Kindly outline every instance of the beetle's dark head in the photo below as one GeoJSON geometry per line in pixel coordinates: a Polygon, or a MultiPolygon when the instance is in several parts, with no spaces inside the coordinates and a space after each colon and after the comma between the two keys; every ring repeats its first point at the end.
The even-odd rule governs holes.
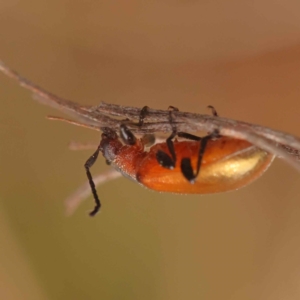
{"type": "Polygon", "coordinates": [[[120,149],[123,145],[119,139],[117,133],[113,130],[109,128],[103,128],[103,132],[101,138],[100,146],[100,150],[102,153],[104,157],[109,163],[113,162],[120,149]]]}

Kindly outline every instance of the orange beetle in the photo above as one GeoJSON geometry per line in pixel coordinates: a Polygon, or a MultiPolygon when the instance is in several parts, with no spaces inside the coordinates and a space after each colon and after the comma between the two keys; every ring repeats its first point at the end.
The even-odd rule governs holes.
{"type": "MultiPolygon", "coordinates": [[[[108,163],[112,165],[125,176],[152,190],[184,194],[207,194],[223,192],[237,189],[247,185],[259,177],[270,165],[275,156],[244,140],[221,136],[216,131],[202,138],[191,134],[177,131],[172,122],[172,111],[170,111],[170,122],[173,128],[172,134],[167,138],[166,142],[153,145],[149,151],[145,151],[145,145],[143,139],[137,139],[124,123],[120,127],[120,139],[115,131],[105,127],[99,146],[96,151],[86,162],[85,167],[96,205],[90,215],[94,216],[99,210],[101,206],[91,174],[89,170],[96,160],[100,151],[108,163]],[[188,140],[182,141],[172,140],[177,136],[188,140]]],[[[147,107],[143,107],[139,124],[142,125],[144,117],[147,112],[147,107]]],[[[210,106],[216,118],[217,112],[210,106]]],[[[174,111],[177,108],[171,107],[174,111]]]]}

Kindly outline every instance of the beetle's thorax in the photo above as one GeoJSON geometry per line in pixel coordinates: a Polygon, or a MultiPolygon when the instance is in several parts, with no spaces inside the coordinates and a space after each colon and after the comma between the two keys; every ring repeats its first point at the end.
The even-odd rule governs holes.
{"type": "Polygon", "coordinates": [[[137,139],[135,145],[124,145],[120,140],[118,136],[112,132],[111,134],[106,132],[102,134],[102,139],[100,143],[100,149],[105,159],[124,175],[129,177],[135,180],[136,170],[142,159],[146,156],[147,152],[144,151],[144,146],[141,140],[137,139]]]}
{"type": "Polygon", "coordinates": [[[130,178],[134,180],[136,180],[136,174],[142,160],[146,157],[147,153],[147,152],[144,151],[144,147],[140,140],[137,140],[135,145],[123,145],[119,150],[118,154],[112,162],[115,168],[119,171],[125,176],[130,178]]]}

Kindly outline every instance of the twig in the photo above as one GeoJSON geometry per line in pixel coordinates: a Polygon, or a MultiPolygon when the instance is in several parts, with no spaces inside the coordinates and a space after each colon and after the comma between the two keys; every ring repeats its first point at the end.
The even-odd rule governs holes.
{"type": "MultiPolygon", "coordinates": [[[[14,79],[23,87],[29,90],[34,94],[34,98],[44,104],[51,106],[76,117],[80,122],[70,120],[62,118],[52,117],[52,119],[60,120],[77,125],[86,127],[97,130],[107,127],[114,129],[118,131],[121,123],[126,119],[129,119],[128,126],[134,133],[139,134],[165,132],[170,132],[172,129],[168,121],[169,112],[166,110],[160,110],[150,109],[143,126],[140,129],[136,124],[139,118],[141,108],[125,106],[115,105],[102,102],[99,106],[83,106],[73,102],[56,96],[46,91],[24,78],[0,61],[0,70],[6,75],[14,79]]],[[[174,122],[179,131],[191,132],[200,131],[211,132],[216,129],[223,135],[246,140],[259,147],[282,158],[294,168],[300,171],[299,153],[300,151],[300,139],[287,133],[273,130],[269,128],[240,121],[207,115],[197,114],[178,111],[174,111],[174,122]]]]}

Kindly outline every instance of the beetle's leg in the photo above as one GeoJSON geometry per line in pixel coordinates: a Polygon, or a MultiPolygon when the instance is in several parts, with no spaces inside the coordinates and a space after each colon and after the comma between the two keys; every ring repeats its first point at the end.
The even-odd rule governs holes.
{"type": "MultiPolygon", "coordinates": [[[[181,170],[184,176],[190,183],[194,183],[199,174],[202,162],[203,156],[205,152],[207,144],[208,141],[213,138],[217,138],[220,137],[219,131],[215,130],[214,132],[202,138],[186,133],[178,133],[178,136],[181,136],[185,138],[197,141],[200,141],[200,145],[198,157],[196,173],[194,175],[194,172],[191,165],[191,159],[189,158],[183,158],[181,162],[181,170]]],[[[208,108],[211,109],[213,116],[218,117],[218,114],[216,110],[213,106],[209,105],[208,108]]]]}
{"type": "Polygon", "coordinates": [[[218,114],[216,110],[213,106],[210,105],[206,107],[212,110],[211,111],[213,115],[213,116],[218,117],[218,114]]]}
{"type": "Polygon", "coordinates": [[[169,121],[172,127],[172,132],[170,136],[168,137],[166,141],[168,149],[171,155],[173,162],[175,168],[176,160],[176,154],[175,152],[173,140],[174,138],[177,134],[177,129],[175,125],[174,126],[173,117],[173,113],[174,111],[178,111],[178,108],[171,106],[169,106],[169,121]]]}
{"type": "Polygon", "coordinates": [[[163,167],[169,169],[174,169],[176,162],[176,156],[172,139],[177,135],[173,133],[172,133],[167,140],[167,145],[169,150],[171,154],[171,157],[165,152],[161,150],[158,150],[156,154],[156,158],[159,164],[163,167]]]}
{"type": "Polygon", "coordinates": [[[171,106],[169,106],[169,120],[170,124],[172,127],[172,132],[170,136],[166,139],[166,143],[171,156],[165,152],[160,150],[157,151],[156,156],[158,163],[163,167],[169,169],[174,169],[174,168],[176,164],[176,155],[174,146],[173,139],[177,134],[177,130],[176,127],[173,122],[173,116],[172,112],[174,111],[178,111],[178,108],[171,106]]]}
{"type": "MultiPolygon", "coordinates": [[[[177,135],[178,137],[182,137],[189,140],[199,141],[203,138],[187,133],[183,132],[178,132],[177,135]]],[[[213,106],[209,105],[210,106],[206,106],[210,109],[211,109],[213,116],[218,117],[218,114],[216,110],[213,106]]],[[[218,136],[214,133],[213,136],[216,137],[218,136]]]]}
{"type": "Polygon", "coordinates": [[[207,143],[211,139],[219,136],[219,133],[216,129],[213,133],[202,138],[201,137],[198,156],[197,167],[195,175],[191,165],[191,159],[189,158],[183,158],[181,161],[181,170],[184,176],[190,183],[194,183],[199,174],[202,161],[203,157],[204,154],[206,149],[207,143]]]}
{"type": "Polygon", "coordinates": [[[148,106],[144,106],[141,110],[140,112],[139,121],[137,125],[140,127],[142,127],[143,123],[144,125],[144,120],[148,113],[149,108],[148,106]]]}
{"type": "MultiPolygon", "coordinates": [[[[152,146],[155,142],[155,138],[154,134],[146,134],[142,136],[141,141],[144,146],[148,147],[152,146]]],[[[141,109],[139,117],[139,121],[137,124],[137,125],[140,129],[143,125],[144,123],[144,120],[149,112],[149,107],[147,106],[145,106],[141,109]]]]}
{"type": "Polygon", "coordinates": [[[178,132],[177,135],[178,137],[182,137],[186,139],[196,141],[200,141],[202,138],[195,135],[183,132],[178,132]]]}
{"type": "Polygon", "coordinates": [[[200,144],[199,152],[198,156],[197,169],[195,175],[191,164],[191,159],[189,158],[183,158],[181,161],[181,169],[182,173],[187,180],[191,183],[194,183],[199,173],[203,156],[205,151],[208,140],[212,138],[210,136],[206,136],[201,139],[200,144]]]}
{"type": "MultiPolygon", "coordinates": [[[[213,108],[215,107],[210,105],[206,107],[209,108],[211,111],[214,117],[219,117],[219,116],[215,108],[213,108]]],[[[211,134],[213,138],[219,138],[220,136],[220,135],[217,129],[215,129],[212,134],[211,134]]],[[[209,132],[208,134],[210,134],[209,132]]]]}
{"type": "Polygon", "coordinates": [[[88,179],[92,192],[94,199],[96,204],[94,210],[89,213],[90,216],[95,216],[96,214],[100,209],[101,205],[96,189],[92,176],[90,172],[90,169],[96,161],[100,151],[100,144],[97,149],[93,155],[87,160],[84,166],[86,170],[86,172],[88,179]]]}

